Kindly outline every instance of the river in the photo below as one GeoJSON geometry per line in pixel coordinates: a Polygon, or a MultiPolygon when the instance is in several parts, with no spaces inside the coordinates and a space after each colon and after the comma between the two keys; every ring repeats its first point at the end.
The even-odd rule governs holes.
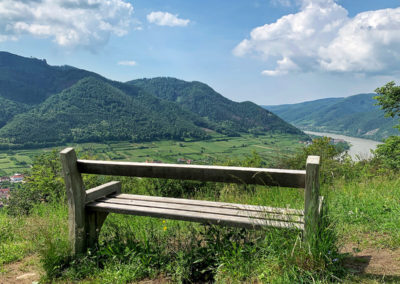
{"type": "Polygon", "coordinates": [[[351,146],[348,152],[350,156],[354,159],[360,160],[365,159],[372,157],[371,150],[375,150],[377,146],[378,145],[383,143],[372,140],[360,138],[346,136],[337,134],[308,131],[303,131],[307,134],[321,136],[325,136],[330,137],[334,139],[342,139],[351,144],[351,146]]]}

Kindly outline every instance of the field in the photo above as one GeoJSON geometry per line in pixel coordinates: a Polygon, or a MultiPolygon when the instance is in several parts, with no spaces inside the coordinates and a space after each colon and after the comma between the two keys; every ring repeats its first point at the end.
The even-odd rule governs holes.
{"type": "MultiPolygon", "coordinates": [[[[99,143],[70,144],[65,146],[75,147],[78,151],[82,151],[106,160],[117,160],[142,162],[149,161],[160,161],[168,163],[176,163],[178,159],[192,160],[195,164],[210,164],[217,161],[225,161],[228,159],[235,159],[250,155],[255,151],[266,161],[273,161],[280,157],[292,154],[303,145],[297,142],[302,138],[293,135],[277,134],[269,134],[263,136],[243,135],[240,137],[230,137],[214,135],[212,139],[203,141],[162,141],[138,143],[121,142],[104,144],[99,143]]],[[[25,150],[12,150],[0,152],[0,175],[9,175],[19,172],[24,172],[32,164],[34,157],[45,151],[51,151],[52,147],[43,149],[25,150]]],[[[59,150],[64,147],[58,147],[55,149],[59,150]]]]}

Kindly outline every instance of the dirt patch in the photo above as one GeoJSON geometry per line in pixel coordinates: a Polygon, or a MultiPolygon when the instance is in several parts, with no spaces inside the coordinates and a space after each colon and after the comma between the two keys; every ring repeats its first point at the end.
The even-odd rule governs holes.
{"type": "Polygon", "coordinates": [[[27,283],[31,284],[33,282],[38,282],[43,272],[40,267],[38,257],[34,255],[33,256],[29,256],[20,261],[14,262],[15,263],[6,264],[1,267],[0,276],[0,284],[12,284],[16,283],[23,284],[27,283]]]}
{"type": "Polygon", "coordinates": [[[367,248],[360,250],[358,244],[348,244],[343,247],[341,252],[351,254],[345,260],[345,265],[352,273],[357,274],[367,274],[373,276],[394,277],[397,278],[398,276],[400,281],[400,249],[391,250],[386,248],[367,248]]]}

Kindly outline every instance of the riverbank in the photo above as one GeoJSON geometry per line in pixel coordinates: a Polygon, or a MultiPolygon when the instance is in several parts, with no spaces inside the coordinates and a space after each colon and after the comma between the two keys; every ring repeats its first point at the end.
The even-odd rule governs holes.
{"type": "Polygon", "coordinates": [[[304,131],[306,134],[320,136],[325,136],[330,137],[334,139],[342,139],[347,142],[351,144],[350,148],[348,151],[348,153],[353,159],[362,160],[371,158],[373,154],[371,151],[375,150],[379,144],[382,144],[382,142],[375,141],[373,140],[354,137],[347,136],[338,134],[324,132],[304,131]]]}

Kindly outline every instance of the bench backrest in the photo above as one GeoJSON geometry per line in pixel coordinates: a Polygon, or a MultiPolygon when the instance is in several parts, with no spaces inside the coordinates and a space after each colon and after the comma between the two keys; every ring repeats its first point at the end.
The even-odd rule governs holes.
{"type": "Polygon", "coordinates": [[[260,168],[239,167],[217,166],[191,165],[174,164],[152,163],[123,162],[107,161],[84,160],[77,160],[77,165],[80,173],[121,176],[160,178],[186,180],[218,182],[244,184],[254,184],[270,186],[276,186],[300,188],[304,188],[305,184],[306,170],[288,170],[260,168]]]}

